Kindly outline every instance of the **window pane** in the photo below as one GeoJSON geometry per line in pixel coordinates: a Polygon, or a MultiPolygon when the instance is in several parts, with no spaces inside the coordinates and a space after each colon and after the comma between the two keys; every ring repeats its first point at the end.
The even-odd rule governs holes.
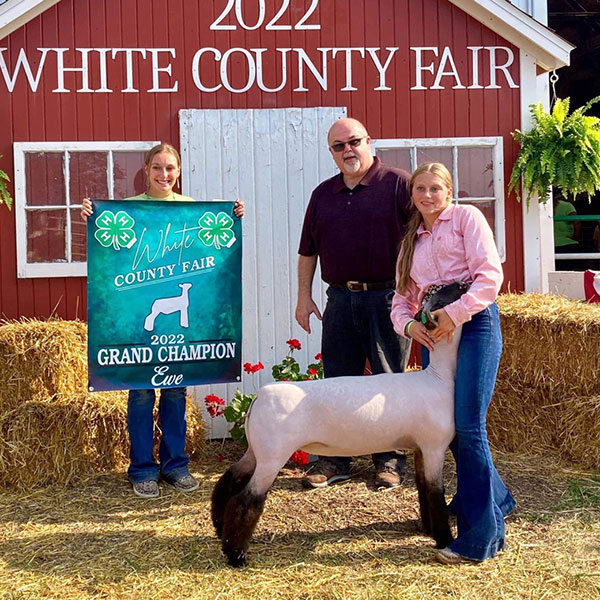
{"type": "Polygon", "coordinates": [[[410,148],[399,148],[397,149],[377,149],[376,154],[382,162],[388,165],[405,170],[410,173],[412,171],[410,161],[410,148]]]}
{"type": "Polygon", "coordinates": [[[481,210],[495,235],[495,201],[483,202],[470,202],[466,201],[464,202],[459,202],[462,204],[470,204],[476,207],[481,210]]]}
{"type": "Polygon", "coordinates": [[[453,168],[452,148],[444,147],[426,147],[424,148],[417,148],[417,166],[423,163],[436,162],[444,164],[452,174],[453,168]]]}
{"type": "Polygon", "coordinates": [[[86,252],[87,228],[86,222],[81,218],[79,209],[71,209],[71,223],[72,245],[71,250],[72,262],[85,262],[87,257],[86,252]]]}
{"type": "Polygon", "coordinates": [[[458,197],[494,197],[493,179],[494,175],[492,149],[488,147],[482,147],[478,148],[458,148],[458,174],[459,184],[458,197]]]}
{"type": "Polygon", "coordinates": [[[65,241],[66,210],[36,210],[27,212],[27,263],[66,261],[65,241]]]}
{"type": "Polygon", "coordinates": [[[25,165],[26,187],[27,206],[65,205],[65,186],[63,166],[63,153],[40,152],[38,153],[25,153],[25,165]]]}
{"type": "Polygon", "coordinates": [[[70,201],[71,205],[77,205],[81,203],[82,198],[87,197],[94,199],[109,199],[107,181],[108,156],[106,152],[73,152],[69,154],[70,178],[69,184],[70,192],[70,201]]]}
{"type": "Polygon", "coordinates": [[[121,199],[141,194],[146,191],[146,176],[143,168],[145,152],[121,152],[113,151],[114,195],[114,199],[121,199]]]}

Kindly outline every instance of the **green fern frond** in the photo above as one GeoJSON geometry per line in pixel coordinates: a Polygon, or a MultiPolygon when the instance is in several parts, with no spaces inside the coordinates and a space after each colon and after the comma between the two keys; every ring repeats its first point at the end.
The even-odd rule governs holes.
{"type": "Polygon", "coordinates": [[[550,186],[556,186],[563,194],[594,193],[600,189],[600,119],[592,116],[585,116],[586,111],[596,102],[600,100],[600,95],[569,114],[570,98],[557,100],[551,113],[547,112],[540,103],[530,105],[533,124],[529,131],[515,130],[511,135],[521,146],[510,177],[509,192],[515,191],[518,201],[521,199],[520,186],[522,180],[524,194],[528,206],[531,199],[536,193],[540,202],[547,202],[550,186]]]}
{"type": "MultiPolygon", "coordinates": [[[[13,200],[8,190],[7,184],[11,181],[9,177],[3,170],[0,170],[0,204],[6,204],[10,211],[13,200]]],[[[0,155],[0,159],[3,157],[0,155]]]]}

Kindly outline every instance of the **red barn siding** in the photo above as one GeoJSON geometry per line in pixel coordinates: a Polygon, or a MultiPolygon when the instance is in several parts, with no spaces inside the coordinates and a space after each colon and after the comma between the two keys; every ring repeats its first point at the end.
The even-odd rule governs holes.
{"type": "MultiPolygon", "coordinates": [[[[22,75],[11,94],[0,78],[0,154],[5,155],[0,167],[12,174],[13,141],[107,140],[120,141],[159,139],[179,143],[178,111],[183,108],[278,108],[294,106],[348,106],[348,114],[365,122],[372,137],[401,138],[428,137],[503,136],[505,152],[504,175],[506,183],[517,151],[509,132],[520,126],[519,89],[510,89],[501,78],[502,89],[457,89],[413,91],[415,55],[410,46],[449,46],[460,73],[470,72],[470,56],[465,46],[511,46],[516,56],[510,71],[518,84],[518,50],[445,0],[323,0],[308,22],[321,23],[321,30],[293,31],[244,30],[212,31],[208,27],[221,14],[227,0],[199,3],[195,0],[172,0],[163,3],[144,0],[64,0],[0,42],[11,73],[21,48],[25,48],[35,75],[40,47],[70,48],[65,55],[66,67],[80,62],[75,47],[94,48],[158,47],[176,49],[176,59],[172,59],[172,81],[179,81],[177,93],[147,93],[152,84],[149,54],[144,62],[134,56],[134,84],[140,93],[120,93],[125,84],[124,56],[109,61],[109,93],[75,93],[81,85],[81,73],[65,73],[65,84],[70,93],[53,93],[56,83],[54,53],[49,53],[37,93],[33,93],[22,75]],[[347,77],[342,56],[329,60],[329,88],[323,91],[310,73],[306,73],[308,92],[293,92],[299,81],[293,66],[288,67],[288,84],[278,93],[264,93],[255,85],[246,93],[232,93],[224,89],[211,93],[200,92],[194,84],[190,70],[194,53],[201,47],[216,47],[223,52],[231,47],[265,48],[264,83],[273,88],[282,78],[280,59],[274,48],[304,47],[317,66],[321,62],[317,47],[399,47],[386,76],[392,91],[372,91],[379,77],[369,58],[353,60],[353,84],[359,91],[341,91],[347,77]]],[[[22,316],[45,317],[53,313],[65,318],[86,317],[85,278],[17,279],[14,214],[0,207],[0,317],[11,318],[22,316]]],[[[523,289],[523,263],[521,206],[511,198],[505,199],[507,256],[504,266],[506,283],[513,290],[523,289]]],[[[238,52],[229,73],[232,84],[240,87],[246,79],[247,63],[238,52]]],[[[210,54],[201,60],[203,81],[216,86],[220,73],[210,54]]],[[[281,22],[294,22],[310,5],[310,1],[291,0],[290,7],[281,22]]],[[[257,8],[244,1],[244,16],[249,24],[257,20],[257,8]]],[[[99,69],[91,60],[90,87],[98,87],[99,69]]],[[[268,0],[266,24],[282,3],[268,0]]],[[[160,74],[162,86],[167,86],[168,75],[160,74]]]]}

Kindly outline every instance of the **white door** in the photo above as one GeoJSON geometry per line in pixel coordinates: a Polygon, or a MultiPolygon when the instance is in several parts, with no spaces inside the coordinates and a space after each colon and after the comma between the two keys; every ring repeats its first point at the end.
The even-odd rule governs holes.
{"type": "MultiPolygon", "coordinates": [[[[282,109],[181,110],[179,114],[183,193],[199,200],[242,198],[246,204],[246,214],[242,222],[243,236],[243,339],[242,362],[262,362],[266,367],[255,379],[256,386],[272,381],[271,366],[283,359],[287,351],[286,340],[292,337],[300,340],[303,350],[294,354],[303,370],[320,350],[321,325],[313,318],[312,334],[308,336],[294,320],[297,289],[297,252],[303,218],[311,192],[321,181],[334,175],[337,170],[327,147],[327,131],[334,121],[346,115],[346,108],[290,108],[282,109]]],[[[228,401],[238,387],[247,394],[255,391],[251,376],[244,373],[240,384],[199,386],[194,389],[196,403],[203,406],[203,397],[212,392],[228,401]]],[[[209,438],[220,438],[228,429],[223,418],[213,420],[205,414],[209,438]]],[[[325,303],[324,287],[317,270],[312,295],[322,311],[325,303]]]]}

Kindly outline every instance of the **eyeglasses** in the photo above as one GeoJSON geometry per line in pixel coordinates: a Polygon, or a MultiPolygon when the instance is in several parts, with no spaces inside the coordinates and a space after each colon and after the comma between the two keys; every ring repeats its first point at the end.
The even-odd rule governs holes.
{"type": "Polygon", "coordinates": [[[349,140],[345,142],[341,142],[335,143],[330,146],[333,151],[337,153],[342,152],[347,144],[352,147],[356,147],[360,145],[362,141],[367,136],[364,136],[360,138],[354,138],[349,140]]]}

